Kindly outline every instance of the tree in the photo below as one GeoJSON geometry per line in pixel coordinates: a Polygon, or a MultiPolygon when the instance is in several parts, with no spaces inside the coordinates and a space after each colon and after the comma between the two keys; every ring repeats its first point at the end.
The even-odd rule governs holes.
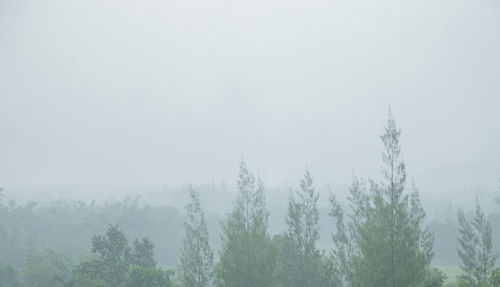
{"type": "Polygon", "coordinates": [[[127,278],[127,273],[132,266],[148,269],[156,269],[156,262],[154,259],[154,245],[147,237],[140,240],[135,240],[133,250],[128,244],[125,234],[119,230],[117,225],[110,225],[108,229],[104,235],[96,235],[92,237],[92,257],[78,264],[73,273],[72,281],[70,282],[71,286],[85,286],[86,283],[90,286],[123,286],[127,278]]]}
{"type": "Polygon", "coordinates": [[[61,282],[63,286],[69,286],[71,287],[76,286],[80,287],[87,286],[100,287],[104,287],[113,286],[109,278],[109,267],[105,265],[104,261],[94,254],[90,258],[79,263],[75,268],[72,273],[71,280],[65,281],[60,278],[56,278],[58,282],[61,282]]]}
{"type": "Polygon", "coordinates": [[[55,277],[58,276],[62,278],[69,278],[71,273],[72,265],[71,259],[66,255],[57,253],[53,250],[51,249],[41,252],[33,250],[28,254],[23,274],[24,276],[24,281],[28,286],[37,287],[52,287],[52,283],[55,277]]]}
{"type": "Polygon", "coordinates": [[[291,193],[288,206],[288,212],[286,217],[287,229],[284,235],[284,250],[279,251],[279,279],[281,286],[320,286],[322,265],[322,254],[316,247],[316,243],[319,238],[319,213],[317,203],[319,196],[313,185],[313,179],[308,169],[301,180],[299,189],[291,193]]]}
{"type": "Polygon", "coordinates": [[[137,266],[132,266],[127,274],[127,278],[124,287],[172,287],[173,283],[171,282],[170,277],[172,273],[164,271],[160,269],[143,267],[137,266]]]}
{"type": "Polygon", "coordinates": [[[77,272],[73,272],[72,276],[70,280],[66,280],[59,276],[55,276],[52,281],[53,287],[115,287],[106,282],[102,278],[94,276],[94,274],[77,272]]]}
{"type": "Polygon", "coordinates": [[[498,258],[498,253],[493,251],[492,240],[492,232],[490,224],[486,218],[484,213],[481,209],[477,199],[474,217],[472,221],[467,221],[462,210],[458,210],[458,219],[460,236],[458,239],[460,246],[457,250],[459,256],[462,262],[461,268],[464,275],[458,280],[471,287],[476,286],[482,286],[490,281],[490,277],[495,270],[495,263],[498,258]]]}
{"type": "Polygon", "coordinates": [[[154,258],[154,243],[148,238],[144,238],[141,240],[134,240],[133,244],[133,248],[131,256],[131,264],[141,267],[148,268],[155,268],[157,263],[154,258]]]}
{"type": "Polygon", "coordinates": [[[118,225],[110,225],[105,235],[97,235],[92,237],[92,252],[98,255],[99,264],[96,264],[102,268],[100,271],[104,280],[113,286],[119,286],[125,279],[125,275],[130,267],[130,253],[131,251],[124,233],[118,229],[118,225]]]}
{"type": "Polygon", "coordinates": [[[182,285],[186,287],[207,287],[212,285],[213,281],[213,253],[209,245],[208,230],[204,212],[202,211],[198,193],[190,186],[190,191],[191,203],[186,207],[188,220],[185,224],[184,246],[181,252],[181,264],[179,270],[179,278],[182,285]]]}
{"type": "Polygon", "coordinates": [[[426,274],[426,275],[423,281],[416,285],[419,287],[439,287],[443,285],[447,278],[447,276],[441,271],[436,268],[431,268],[426,274]]]}
{"type": "Polygon", "coordinates": [[[368,212],[370,203],[366,185],[366,182],[354,176],[351,187],[349,189],[349,195],[348,199],[351,210],[346,222],[344,210],[338,202],[333,192],[330,192],[330,199],[331,208],[329,215],[333,217],[336,221],[336,233],[332,234],[332,240],[335,247],[333,251],[333,259],[335,263],[336,271],[338,273],[342,286],[355,286],[354,281],[354,271],[355,261],[361,257],[359,247],[360,237],[358,231],[364,223],[365,219],[369,217],[368,212]]]}
{"type": "Polygon", "coordinates": [[[386,286],[390,287],[409,286],[419,286],[428,278],[428,274],[432,271],[429,267],[432,256],[433,235],[424,224],[425,212],[421,205],[418,191],[414,185],[409,191],[406,185],[406,172],[399,141],[401,132],[389,111],[389,115],[385,131],[380,137],[384,146],[382,157],[384,164],[382,174],[384,180],[379,183],[371,180],[368,186],[355,179],[349,196],[350,216],[346,225],[343,211],[334,196],[330,197],[332,208],[331,214],[337,221],[337,232],[332,236],[336,247],[334,258],[345,285],[350,286],[386,286]]]}
{"type": "Polygon", "coordinates": [[[17,273],[13,266],[9,265],[0,264],[0,286],[7,287],[21,287],[21,284],[18,278],[17,273]]]}
{"type": "Polygon", "coordinates": [[[264,287],[271,285],[274,268],[274,254],[272,251],[272,245],[267,231],[269,212],[266,210],[263,183],[259,180],[256,182],[254,175],[247,169],[245,162],[240,162],[240,169],[238,183],[239,192],[232,211],[222,224],[223,235],[222,236],[222,248],[220,252],[220,261],[216,267],[217,286],[246,287],[251,287],[255,286],[264,287]]]}

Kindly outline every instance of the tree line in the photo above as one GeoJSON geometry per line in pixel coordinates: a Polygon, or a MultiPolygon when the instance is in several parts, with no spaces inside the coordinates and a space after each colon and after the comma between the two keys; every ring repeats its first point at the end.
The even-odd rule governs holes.
{"type": "MultiPolygon", "coordinates": [[[[414,183],[408,184],[405,165],[401,155],[400,130],[390,112],[388,121],[380,138],[384,146],[382,157],[382,181],[354,178],[351,184],[346,211],[338,201],[334,193],[330,193],[330,216],[334,219],[336,230],[332,235],[333,249],[330,253],[318,249],[319,229],[318,193],[313,185],[313,177],[307,169],[297,188],[291,191],[286,218],[286,231],[271,238],[267,231],[268,212],[265,205],[264,188],[261,180],[255,178],[244,162],[240,162],[240,171],[238,181],[238,195],[233,205],[233,209],[222,223],[223,231],[221,236],[223,243],[218,262],[213,263],[213,254],[208,245],[208,235],[197,193],[191,190],[192,205],[188,207],[189,220],[186,224],[186,237],[179,272],[182,286],[216,286],[225,287],[284,286],[401,287],[432,287],[443,286],[447,276],[432,266],[434,235],[425,223],[425,211],[422,206],[418,189],[414,183]]],[[[498,254],[493,253],[491,227],[478,203],[473,221],[467,221],[462,211],[458,213],[460,247],[457,251],[462,261],[462,273],[451,286],[488,287],[500,286],[500,272],[495,266],[498,254]]]]}
{"type": "MultiPolygon", "coordinates": [[[[239,192],[232,211],[223,222],[223,243],[218,262],[213,266],[213,273],[207,273],[215,286],[393,286],[441,286],[445,279],[442,273],[430,267],[432,257],[433,235],[424,224],[425,213],[421,205],[418,190],[413,186],[407,188],[405,166],[401,157],[400,132],[391,114],[381,138],[384,145],[383,158],[383,179],[379,181],[354,179],[350,191],[348,210],[343,209],[332,192],[330,196],[331,210],[330,214],[336,222],[336,232],[331,236],[335,247],[332,254],[318,248],[319,230],[318,193],[315,188],[312,175],[307,169],[297,188],[291,191],[286,218],[286,232],[271,238],[267,231],[267,221],[269,214],[266,208],[262,182],[241,162],[238,183],[239,192]]],[[[180,268],[181,274],[203,269],[189,259],[197,256],[186,255],[197,251],[188,244],[180,268]]],[[[189,226],[204,229],[194,221],[190,221],[189,226]]],[[[197,241],[207,242],[206,236],[200,236],[197,241]]],[[[205,259],[197,262],[210,262],[210,256],[205,259]]],[[[193,286],[209,286],[196,282],[193,286]]],[[[195,217],[204,217],[199,210],[195,217]]]]}
{"type": "MultiPolygon", "coordinates": [[[[92,236],[92,252],[70,270],[62,270],[64,258],[60,255],[47,253],[27,260],[29,264],[40,264],[40,269],[46,265],[53,269],[37,275],[55,274],[27,283],[27,286],[70,286],[129,287],[133,286],[234,287],[303,287],[307,286],[322,287],[443,287],[446,277],[442,272],[432,266],[434,235],[426,224],[424,211],[416,184],[408,183],[405,164],[402,157],[400,141],[401,131],[390,113],[381,138],[384,148],[382,154],[382,175],[380,180],[353,177],[346,205],[340,203],[332,191],[329,197],[331,219],[336,228],[330,238],[334,248],[328,251],[318,248],[319,232],[318,194],[311,172],[307,168],[297,187],[291,190],[285,220],[287,229],[281,234],[270,236],[268,229],[269,212],[266,205],[264,184],[247,166],[243,160],[239,165],[238,192],[233,207],[221,223],[221,249],[215,255],[210,245],[206,218],[197,189],[190,187],[191,203],[186,207],[187,217],[184,226],[184,236],[180,262],[175,271],[166,271],[158,267],[154,259],[154,244],[147,238],[136,240],[129,247],[125,234],[115,225],[110,226],[105,234],[92,236]]],[[[473,219],[469,221],[461,210],[458,214],[459,230],[459,247],[457,251],[462,263],[461,268],[463,272],[450,286],[487,287],[500,286],[500,273],[495,266],[498,255],[493,251],[491,227],[478,203],[473,219]]],[[[21,286],[12,266],[4,265],[0,269],[0,286],[21,286]]]]}

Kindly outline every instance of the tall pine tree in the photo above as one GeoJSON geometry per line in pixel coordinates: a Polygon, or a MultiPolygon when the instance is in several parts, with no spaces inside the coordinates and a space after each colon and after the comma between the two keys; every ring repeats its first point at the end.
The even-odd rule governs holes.
{"type": "Polygon", "coordinates": [[[406,171],[404,162],[401,156],[400,136],[401,132],[397,127],[390,111],[384,134],[380,137],[384,145],[382,156],[384,165],[382,170],[383,180],[379,183],[370,180],[368,186],[360,185],[358,180],[354,181],[349,199],[350,213],[349,222],[345,225],[343,212],[333,196],[331,197],[332,209],[331,213],[337,220],[337,232],[333,237],[336,248],[334,255],[337,264],[347,286],[380,286],[389,287],[412,286],[420,286],[429,279],[429,267],[432,256],[433,235],[424,224],[425,213],[422,207],[417,189],[413,186],[409,189],[406,182],[406,171]]]}
{"type": "Polygon", "coordinates": [[[321,252],[317,249],[316,244],[319,238],[319,213],[317,204],[319,196],[313,185],[313,178],[307,169],[300,183],[300,189],[291,192],[288,207],[288,212],[286,218],[287,230],[284,235],[284,241],[279,251],[279,268],[277,274],[277,280],[281,286],[299,287],[306,286],[320,286],[321,282],[322,258],[321,252]]]}
{"type": "Polygon", "coordinates": [[[222,248],[220,252],[220,261],[216,267],[217,285],[227,287],[262,287],[271,286],[274,267],[274,254],[269,236],[267,230],[269,213],[265,205],[265,201],[263,184],[260,180],[256,180],[253,174],[246,166],[245,162],[240,162],[240,169],[238,181],[238,195],[231,212],[222,224],[223,233],[222,238],[222,248]]]}
{"type": "Polygon", "coordinates": [[[207,287],[212,286],[214,273],[213,272],[213,253],[209,245],[208,230],[204,212],[202,211],[198,193],[191,186],[190,191],[191,203],[186,207],[188,220],[185,224],[185,232],[184,243],[181,255],[181,264],[179,270],[179,279],[183,287],[207,287]]]}
{"type": "Polygon", "coordinates": [[[476,199],[476,207],[474,217],[472,221],[467,221],[464,214],[460,209],[458,212],[458,219],[460,236],[458,239],[460,247],[457,251],[462,263],[461,268],[464,275],[458,280],[464,285],[472,287],[477,286],[491,286],[486,284],[490,280],[490,276],[495,269],[495,263],[498,258],[498,253],[493,251],[492,240],[492,232],[490,224],[487,219],[479,204],[476,199]]]}
{"type": "Polygon", "coordinates": [[[332,239],[335,247],[333,251],[333,257],[336,269],[342,286],[356,286],[354,283],[354,265],[356,260],[360,258],[359,242],[360,238],[358,231],[368,216],[369,197],[366,188],[366,182],[354,176],[351,186],[349,190],[349,195],[348,199],[351,210],[346,219],[344,217],[346,215],[342,207],[338,202],[334,194],[330,191],[330,197],[331,209],[329,215],[336,219],[336,233],[332,234],[332,239]]]}

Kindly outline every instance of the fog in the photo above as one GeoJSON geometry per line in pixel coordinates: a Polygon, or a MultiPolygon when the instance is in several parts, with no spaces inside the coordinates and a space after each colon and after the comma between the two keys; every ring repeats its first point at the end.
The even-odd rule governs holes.
{"type": "Polygon", "coordinates": [[[356,1],[229,1],[170,0],[122,1],[0,1],[0,185],[8,189],[118,189],[193,183],[223,182],[233,185],[237,175],[237,164],[243,157],[269,187],[294,186],[307,166],[321,185],[344,186],[350,182],[353,172],[362,176],[379,175],[381,144],[379,140],[389,105],[403,130],[402,143],[408,170],[422,189],[443,192],[456,188],[497,187],[500,167],[500,54],[500,2],[492,0],[356,1]]]}
{"type": "Polygon", "coordinates": [[[208,287],[240,286],[244,287],[439,286],[498,286],[500,237],[500,0],[163,0],[0,0],[0,286],[208,287]]]}

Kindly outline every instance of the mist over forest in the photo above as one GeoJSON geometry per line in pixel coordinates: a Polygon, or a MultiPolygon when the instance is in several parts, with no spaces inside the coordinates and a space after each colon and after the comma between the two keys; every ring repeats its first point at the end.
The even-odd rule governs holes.
{"type": "Polygon", "coordinates": [[[0,0],[0,287],[212,287],[294,287],[500,287],[500,2],[496,0],[314,0],[310,1],[260,0],[83,0],[0,0]]]}

